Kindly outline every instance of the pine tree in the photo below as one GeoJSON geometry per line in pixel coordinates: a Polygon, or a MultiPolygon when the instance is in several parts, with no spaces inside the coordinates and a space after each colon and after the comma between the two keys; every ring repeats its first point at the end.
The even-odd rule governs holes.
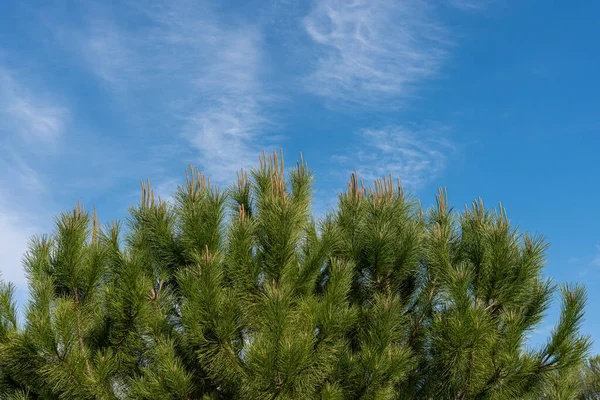
{"type": "Polygon", "coordinates": [[[580,390],[578,400],[600,400],[600,356],[595,356],[586,361],[579,370],[580,390]]]}
{"type": "Polygon", "coordinates": [[[281,155],[261,156],[259,168],[239,173],[237,182],[223,192],[192,166],[170,202],[155,197],[149,181],[142,183],[142,201],[130,209],[129,220],[100,226],[96,212],[86,213],[81,204],[57,218],[55,233],[33,239],[24,260],[31,296],[19,325],[11,284],[0,285],[0,397],[10,399],[520,399],[582,397],[595,378],[588,372],[584,386],[579,371],[589,349],[589,339],[579,333],[586,299],[582,286],[556,286],[542,275],[547,245],[544,240],[513,229],[502,206],[496,211],[485,209],[480,199],[460,214],[451,208],[445,189],[438,193],[436,205],[427,212],[389,176],[367,188],[354,173],[336,208],[320,221],[311,215],[313,176],[302,158],[287,172],[281,155]],[[527,347],[527,335],[541,322],[552,295],[559,289],[562,301],[561,318],[544,347],[527,347]]]}

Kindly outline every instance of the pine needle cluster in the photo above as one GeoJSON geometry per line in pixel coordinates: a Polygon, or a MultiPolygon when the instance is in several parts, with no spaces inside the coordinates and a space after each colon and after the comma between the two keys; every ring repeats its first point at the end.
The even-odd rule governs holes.
{"type": "Polygon", "coordinates": [[[149,181],[142,184],[142,201],[131,209],[126,225],[115,221],[101,227],[95,210],[87,214],[81,204],[58,217],[54,234],[34,238],[24,259],[31,297],[19,324],[11,284],[0,285],[0,398],[7,399],[499,399],[576,398],[597,387],[597,360],[581,373],[591,342],[579,332],[586,300],[582,286],[556,286],[542,275],[547,245],[543,238],[520,233],[510,223],[505,209],[487,210],[480,199],[460,213],[451,208],[445,189],[438,191],[436,205],[426,212],[389,176],[366,187],[354,173],[336,208],[320,221],[311,212],[313,176],[302,158],[287,172],[282,155],[261,156],[259,167],[248,173],[241,170],[236,183],[222,192],[192,166],[170,202],[155,197],[149,181]],[[526,338],[540,324],[554,292],[561,293],[562,313],[545,346],[530,348],[526,338]]]}

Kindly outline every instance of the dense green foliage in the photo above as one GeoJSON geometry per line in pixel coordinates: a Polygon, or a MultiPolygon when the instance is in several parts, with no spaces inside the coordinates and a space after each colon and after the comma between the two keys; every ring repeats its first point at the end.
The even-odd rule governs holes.
{"type": "Polygon", "coordinates": [[[600,356],[596,356],[589,360],[579,369],[578,374],[580,378],[578,387],[579,391],[578,399],[583,400],[600,400],[600,356]]]}
{"type": "MultiPolygon", "coordinates": [[[[526,346],[527,335],[539,324],[557,287],[542,276],[546,244],[542,238],[520,233],[510,225],[505,210],[487,211],[480,200],[460,214],[450,207],[444,189],[438,193],[436,205],[426,213],[389,177],[366,189],[354,174],[336,209],[321,221],[311,217],[312,175],[302,160],[286,174],[281,156],[264,157],[249,178],[242,170],[237,183],[222,193],[194,168],[169,202],[156,200],[149,184],[142,184],[142,202],[131,209],[126,230],[116,221],[103,227],[80,206],[58,217],[54,234],[33,239],[23,262],[29,278],[30,300],[18,325],[10,284],[0,288],[0,394],[3,399],[494,399],[574,398],[598,383],[590,372],[580,373],[590,342],[578,333],[586,298],[582,287],[561,287],[562,314],[546,345],[533,350],[526,346]]],[[[597,359],[589,370],[598,373],[597,359]]]]}

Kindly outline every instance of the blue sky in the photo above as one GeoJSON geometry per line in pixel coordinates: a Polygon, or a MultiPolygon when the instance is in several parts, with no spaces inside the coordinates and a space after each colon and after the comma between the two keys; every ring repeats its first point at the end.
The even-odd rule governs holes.
{"type": "MultiPolygon", "coordinates": [[[[52,217],[81,200],[89,207],[97,205],[101,221],[125,217],[127,207],[139,199],[139,180],[150,176],[158,193],[167,197],[181,180],[188,163],[198,164],[216,182],[227,183],[240,167],[254,165],[261,151],[282,148],[292,161],[301,150],[317,175],[315,210],[321,213],[333,205],[351,170],[357,169],[366,180],[392,172],[426,204],[433,203],[437,186],[448,186],[451,203],[460,208],[480,195],[489,207],[501,200],[513,222],[525,230],[545,234],[551,243],[546,273],[559,282],[581,282],[588,286],[589,301],[584,331],[600,342],[600,320],[595,307],[600,300],[600,197],[598,151],[600,147],[600,53],[598,49],[600,3],[594,1],[448,0],[433,2],[417,0],[294,1],[288,0],[212,1],[28,1],[4,0],[0,17],[0,266],[4,278],[24,287],[25,281],[19,261],[30,235],[52,230],[52,217]]],[[[547,335],[558,314],[556,305],[532,339],[536,344],[547,335]]]]}

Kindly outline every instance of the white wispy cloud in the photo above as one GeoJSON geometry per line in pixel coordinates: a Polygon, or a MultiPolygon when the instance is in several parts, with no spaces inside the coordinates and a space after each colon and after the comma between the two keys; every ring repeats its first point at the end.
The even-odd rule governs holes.
{"type": "Polygon", "coordinates": [[[445,58],[448,40],[441,25],[431,16],[432,10],[428,3],[420,0],[358,0],[351,2],[340,0],[317,1],[315,8],[304,20],[304,25],[311,39],[320,46],[315,69],[306,81],[310,91],[329,99],[369,106],[396,105],[388,102],[412,95],[416,86],[437,73],[441,62],[445,58]]]}
{"type": "Polygon", "coordinates": [[[42,90],[33,90],[16,77],[14,73],[0,66],[0,131],[7,135],[18,135],[22,138],[32,141],[40,141],[46,144],[55,142],[63,133],[69,114],[67,108],[61,105],[61,100],[49,93],[42,90]]]}
{"type": "Polygon", "coordinates": [[[600,245],[597,245],[596,248],[596,254],[592,261],[592,265],[600,267],[600,245]]]}
{"type": "Polygon", "coordinates": [[[26,282],[25,274],[21,262],[24,253],[25,253],[29,239],[33,235],[39,233],[39,229],[19,213],[0,204],[0,258],[2,262],[0,269],[0,278],[6,281],[10,281],[19,286],[24,286],[26,282]]]}
{"type": "MultiPolygon", "coordinates": [[[[386,110],[396,109],[403,106],[408,98],[413,98],[426,81],[438,75],[443,62],[448,58],[450,49],[454,46],[452,36],[438,17],[436,8],[429,2],[418,0],[359,0],[351,2],[340,0],[318,1],[311,13],[304,18],[304,26],[310,37],[319,49],[313,71],[306,81],[309,90],[327,100],[328,104],[338,108],[386,110]]],[[[390,173],[401,178],[405,185],[419,187],[442,172],[445,167],[449,154],[456,148],[448,134],[448,127],[424,129],[402,123],[390,124],[381,128],[378,122],[374,120],[374,125],[364,127],[360,132],[357,146],[348,148],[349,153],[337,155],[348,160],[344,165],[354,164],[364,178],[368,180],[381,177],[390,173]]]]}
{"type": "MultiPolygon", "coordinates": [[[[45,190],[45,186],[42,179],[32,166],[27,163],[23,157],[19,155],[17,151],[8,147],[4,147],[3,151],[0,155],[0,168],[3,172],[0,176],[0,192],[4,191],[2,198],[6,200],[10,196],[14,201],[16,196],[23,195],[21,196],[26,197],[34,193],[42,194],[45,190]]],[[[25,199],[21,198],[17,203],[22,205],[25,199]]]]}
{"type": "Polygon", "coordinates": [[[448,138],[447,128],[439,127],[426,129],[408,126],[393,125],[378,129],[365,129],[360,132],[360,145],[350,151],[352,163],[357,164],[357,170],[361,177],[367,181],[382,177],[391,173],[395,178],[400,178],[404,186],[417,188],[439,175],[445,167],[448,155],[455,150],[455,146],[448,138]]]}
{"type": "Polygon", "coordinates": [[[255,31],[234,33],[222,45],[222,50],[215,53],[213,64],[207,74],[195,82],[199,91],[205,88],[215,94],[211,106],[197,111],[192,115],[186,128],[186,135],[192,144],[200,151],[204,165],[210,165],[212,175],[221,180],[232,177],[241,166],[247,167],[256,163],[256,158],[263,146],[272,147],[273,137],[263,134],[275,125],[264,106],[272,101],[272,97],[265,93],[259,79],[262,64],[259,33],[255,31]]]}
{"type": "Polygon", "coordinates": [[[485,9],[490,6],[490,4],[495,0],[448,0],[448,3],[452,6],[464,11],[479,11],[485,9]]]}
{"type": "Polygon", "coordinates": [[[23,287],[26,283],[25,274],[21,263],[22,257],[26,250],[30,237],[35,234],[39,234],[41,230],[36,221],[49,217],[42,207],[43,199],[48,195],[43,181],[37,172],[21,157],[17,153],[7,154],[0,153],[0,199],[0,261],[0,275],[1,279],[15,283],[18,287],[23,287]]]}
{"type": "Polygon", "coordinates": [[[44,88],[35,78],[34,74],[26,73],[23,68],[18,74],[12,69],[0,65],[0,172],[0,249],[0,272],[2,279],[13,282],[21,288],[27,283],[21,263],[22,257],[26,250],[29,237],[40,232],[37,220],[48,217],[46,207],[49,202],[44,180],[35,168],[35,153],[42,151],[47,155],[54,154],[54,150],[64,134],[69,121],[69,111],[63,104],[63,99],[44,88]]]}
{"type": "Polygon", "coordinates": [[[136,63],[144,60],[138,60],[128,47],[127,41],[127,37],[124,37],[116,26],[108,20],[94,21],[88,28],[87,35],[80,37],[78,42],[81,53],[87,65],[99,78],[107,83],[111,84],[113,89],[118,90],[124,85],[133,83],[141,77],[137,74],[141,71],[136,63]]]}
{"type": "Polygon", "coordinates": [[[273,100],[262,80],[265,70],[263,62],[263,37],[259,27],[245,22],[223,22],[205,3],[184,1],[135,3],[127,9],[141,24],[135,29],[94,14],[88,28],[83,34],[76,47],[89,69],[120,98],[138,111],[152,109],[153,117],[168,122],[169,127],[199,153],[198,161],[205,171],[218,181],[229,180],[239,167],[253,164],[262,147],[272,145],[273,138],[268,133],[274,124],[266,108],[273,100]]]}

